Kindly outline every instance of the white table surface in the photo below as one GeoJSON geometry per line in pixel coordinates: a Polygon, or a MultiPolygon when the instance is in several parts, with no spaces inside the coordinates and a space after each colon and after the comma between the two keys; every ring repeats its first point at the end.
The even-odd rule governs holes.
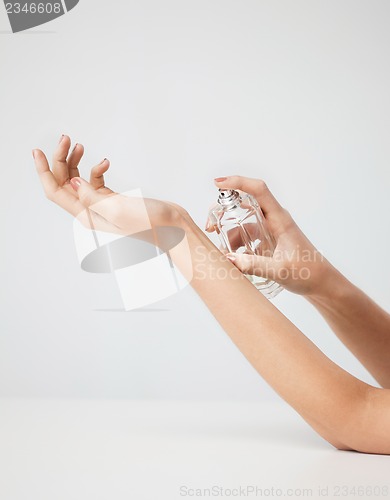
{"type": "Polygon", "coordinates": [[[0,500],[98,500],[102,499],[125,500],[172,500],[184,498],[390,498],[390,457],[337,451],[316,435],[298,415],[282,402],[198,402],[2,399],[0,403],[0,500]],[[389,490],[376,495],[362,488],[387,486],[389,490]],[[215,487],[212,495],[203,490],[215,487]],[[348,487],[348,491],[339,489],[342,485],[348,487]]]}

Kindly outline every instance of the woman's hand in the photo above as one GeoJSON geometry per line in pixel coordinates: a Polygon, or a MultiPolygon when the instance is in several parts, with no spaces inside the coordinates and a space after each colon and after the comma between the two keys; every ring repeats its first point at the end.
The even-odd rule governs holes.
{"type": "Polygon", "coordinates": [[[47,198],[60,206],[82,222],[87,228],[123,234],[132,234],[157,226],[178,226],[185,211],[175,204],[152,199],[129,197],[118,194],[105,186],[104,174],[109,170],[110,162],[106,159],[91,169],[89,182],[81,178],[78,167],[85,150],[81,144],[76,144],[70,153],[71,139],[63,134],[54,154],[51,169],[44,153],[38,149],[33,150],[33,155],[38,173],[47,198]]]}
{"type": "MultiPolygon", "coordinates": [[[[233,253],[226,255],[235,265],[238,269],[247,274],[252,274],[276,281],[289,290],[295,293],[306,295],[321,293],[321,291],[335,270],[317,250],[299,228],[287,210],[282,207],[269,190],[264,181],[237,176],[215,179],[216,186],[221,189],[234,189],[241,190],[254,196],[263,211],[268,227],[276,242],[276,248],[272,257],[233,253]]],[[[215,229],[209,219],[206,225],[206,231],[211,232],[215,229]]]]}

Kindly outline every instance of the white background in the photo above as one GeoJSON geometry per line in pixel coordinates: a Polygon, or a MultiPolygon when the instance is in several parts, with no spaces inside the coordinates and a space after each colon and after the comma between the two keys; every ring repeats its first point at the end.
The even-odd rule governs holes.
{"type": "MultiPolygon", "coordinates": [[[[76,8],[58,20],[25,33],[11,34],[4,7],[0,5],[0,128],[2,181],[1,202],[2,224],[1,274],[0,397],[32,397],[229,400],[272,398],[276,397],[232,344],[191,288],[143,311],[121,312],[121,300],[112,277],[86,274],[79,269],[73,242],[71,218],[44,198],[34,170],[30,149],[40,147],[51,154],[62,132],[86,146],[83,173],[106,156],[113,162],[108,184],[121,192],[139,186],[146,195],[173,200],[185,206],[199,225],[204,225],[208,207],[215,197],[213,177],[236,173],[265,179],[282,204],[289,209],[306,233],[334,264],[385,308],[390,303],[389,267],[390,52],[389,1],[348,0],[233,0],[150,0],[118,2],[82,0],[76,8]]],[[[334,360],[363,380],[373,381],[333,335],[315,310],[301,298],[283,291],[274,303],[334,360]]]]}

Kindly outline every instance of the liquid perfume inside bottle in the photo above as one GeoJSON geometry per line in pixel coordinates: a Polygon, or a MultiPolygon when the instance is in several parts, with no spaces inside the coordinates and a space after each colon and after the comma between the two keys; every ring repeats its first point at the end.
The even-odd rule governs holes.
{"type": "MultiPolygon", "coordinates": [[[[275,243],[271,235],[268,230],[264,216],[257,201],[249,194],[232,190],[220,190],[218,199],[216,205],[210,210],[209,217],[219,236],[222,247],[221,250],[226,253],[231,252],[239,254],[249,254],[270,257],[273,255],[275,248],[275,243]]],[[[253,285],[269,299],[275,297],[283,288],[276,282],[268,279],[253,275],[246,275],[253,285]]]]}

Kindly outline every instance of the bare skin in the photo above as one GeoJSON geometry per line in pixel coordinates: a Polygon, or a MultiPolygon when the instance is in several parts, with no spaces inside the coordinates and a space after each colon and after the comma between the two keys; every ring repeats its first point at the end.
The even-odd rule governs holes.
{"type": "MultiPolygon", "coordinates": [[[[285,288],[305,296],[317,307],[347,346],[357,355],[384,387],[389,387],[390,367],[386,359],[390,353],[390,317],[349,282],[323,258],[314,259],[319,254],[299,229],[287,211],[281,207],[263,182],[239,177],[232,177],[217,182],[217,187],[229,187],[241,189],[257,197],[277,244],[277,250],[272,262],[263,259],[244,261],[245,257],[223,255],[195,223],[184,209],[172,203],[153,200],[145,200],[148,215],[152,226],[175,226],[185,230],[191,254],[191,262],[187,262],[180,253],[171,256],[184,275],[192,278],[191,284],[238,348],[259,373],[321,436],[338,449],[353,450],[367,453],[390,454],[390,389],[377,389],[357,379],[331,361],[271,303],[256,290],[240,271],[250,271],[255,274],[279,277],[278,270],[304,265],[310,269],[310,276],[305,279],[293,278],[293,273],[284,273],[280,282],[285,288]],[[303,262],[290,251],[298,246],[312,254],[313,260],[303,262]],[[334,279],[337,283],[337,296],[334,296],[334,279]]],[[[130,201],[106,188],[104,182],[104,175],[110,163],[106,160],[92,170],[89,183],[79,177],[78,165],[84,152],[81,144],[69,155],[70,139],[64,135],[54,155],[51,171],[44,153],[38,149],[33,151],[37,170],[48,198],[62,207],[76,217],[89,210],[96,225],[103,230],[132,234],[142,221],[142,213],[136,201],[130,201]]]]}
{"type": "MultiPolygon", "coordinates": [[[[233,176],[216,183],[218,188],[240,189],[254,195],[261,205],[270,229],[277,242],[276,250],[273,258],[232,254],[228,256],[241,271],[277,280],[287,289],[304,297],[317,308],[343,343],[361,362],[374,377],[383,388],[390,388],[390,315],[376,304],[360,290],[351,283],[323,257],[302,232],[288,212],[280,206],[263,181],[233,176]]],[[[206,227],[209,232],[214,231],[207,221],[206,227]]]]}

